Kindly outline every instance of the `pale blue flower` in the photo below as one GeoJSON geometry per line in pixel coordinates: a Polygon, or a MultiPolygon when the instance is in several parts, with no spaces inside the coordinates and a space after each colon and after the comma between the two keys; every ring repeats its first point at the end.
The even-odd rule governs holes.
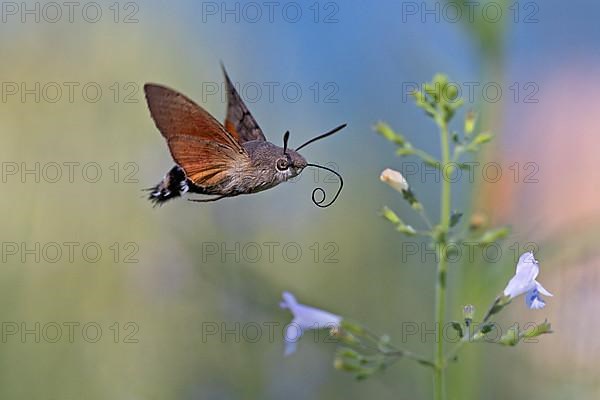
{"type": "Polygon", "coordinates": [[[509,282],[504,291],[504,295],[514,298],[525,293],[527,306],[531,309],[542,309],[545,305],[545,301],[542,299],[541,294],[547,296],[554,296],[544,288],[536,279],[539,273],[539,265],[532,252],[526,252],[520,256],[516,269],[516,274],[509,282]]]}
{"type": "Polygon", "coordinates": [[[329,329],[333,330],[339,328],[342,317],[317,308],[299,304],[294,296],[288,292],[284,292],[282,296],[283,300],[280,304],[281,308],[290,310],[293,316],[291,323],[286,326],[284,335],[285,345],[285,355],[291,354],[296,351],[297,342],[303,334],[305,330],[316,329],[329,329]]]}

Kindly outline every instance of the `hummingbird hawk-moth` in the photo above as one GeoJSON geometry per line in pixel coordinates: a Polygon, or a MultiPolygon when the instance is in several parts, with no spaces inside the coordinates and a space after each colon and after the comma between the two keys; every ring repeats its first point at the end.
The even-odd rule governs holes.
{"type": "Polygon", "coordinates": [[[223,68],[228,101],[227,111],[224,126],[201,107],[179,92],[161,85],[147,83],[144,88],[149,109],[156,126],[166,140],[172,157],[176,164],[155,187],[149,189],[149,199],[158,206],[173,198],[179,197],[188,192],[213,197],[189,199],[198,202],[208,202],[235,196],[254,193],[269,189],[300,174],[307,167],[322,168],[338,176],[341,185],[332,200],[325,204],[325,191],[321,188],[313,189],[312,201],[319,207],[328,207],[337,199],[343,186],[343,179],[336,171],[320,165],[308,163],[297,151],[313,142],[331,135],[344,128],[346,123],[308,141],[294,150],[288,147],[289,131],[283,135],[283,148],[267,141],[263,132],[243,101],[223,68]],[[321,199],[316,199],[319,192],[321,199]]]}

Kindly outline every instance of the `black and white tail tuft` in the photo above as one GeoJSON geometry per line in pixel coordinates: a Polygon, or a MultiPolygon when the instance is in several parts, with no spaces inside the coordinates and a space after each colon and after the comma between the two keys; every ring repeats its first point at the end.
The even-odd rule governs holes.
{"type": "Polygon", "coordinates": [[[184,193],[188,191],[187,179],[184,171],[178,166],[174,166],[165,176],[161,182],[154,187],[149,189],[150,193],[148,199],[153,202],[155,206],[160,205],[173,198],[179,197],[184,193]]]}

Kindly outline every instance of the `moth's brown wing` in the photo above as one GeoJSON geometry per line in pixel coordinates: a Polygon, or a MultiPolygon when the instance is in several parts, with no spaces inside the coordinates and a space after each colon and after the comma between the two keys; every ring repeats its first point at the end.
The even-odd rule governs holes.
{"type": "Polygon", "coordinates": [[[239,95],[223,66],[222,65],[223,73],[225,78],[228,101],[227,113],[224,127],[242,143],[255,140],[266,141],[264,134],[239,95]]]}
{"type": "Polygon", "coordinates": [[[185,135],[216,142],[229,147],[240,153],[246,153],[241,145],[220,123],[201,107],[179,92],[163,86],[154,84],[145,84],[144,89],[149,109],[156,126],[167,141],[176,136],[185,135]]]}
{"type": "Polygon", "coordinates": [[[188,179],[198,186],[205,187],[217,186],[232,180],[250,165],[250,157],[245,153],[241,153],[229,146],[213,141],[209,141],[195,136],[185,135],[172,136],[168,141],[168,145],[174,160],[185,172],[188,179]]]}

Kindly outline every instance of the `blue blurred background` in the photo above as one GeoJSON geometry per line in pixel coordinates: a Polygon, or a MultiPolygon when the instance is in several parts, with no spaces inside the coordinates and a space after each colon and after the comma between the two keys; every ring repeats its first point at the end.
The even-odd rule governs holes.
{"type": "MultiPolygon", "coordinates": [[[[551,319],[555,333],[535,343],[508,349],[490,344],[468,346],[448,372],[449,398],[598,398],[597,360],[600,355],[597,312],[599,183],[596,162],[598,116],[600,4],[591,1],[481,2],[470,22],[467,14],[453,23],[457,3],[388,1],[278,2],[273,3],[162,1],[76,3],[71,22],[67,6],[43,2],[3,3],[0,30],[2,206],[2,268],[0,272],[0,394],[1,398],[59,399],[178,399],[430,398],[431,372],[402,359],[384,374],[360,383],[332,367],[334,345],[307,335],[294,356],[284,358],[281,330],[291,316],[278,306],[282,290],[294,291],[299,300],[363,322],[377,332],[389,334],[396,343],[429,355],[432,343],[415,335],[402,340],[405,322],[433,324],[434,266],[432,258],[406,257],[403,238],[376,214],[383,204],[394,208],[407,222],[419,227],[420,221],[394,192],[377,179],[386,166],[403,171],[418,160],[396,158],[392,145],[372,132],[374,123],[384,120],[418,146],[438,156],[438,135],[432,122],[412,104],[407,91],[441,71],[462,87],[467,109],[480,111],[479,128],[498,135],[480,161],[500,164],[503,178],[492,184],[477,174],[473,184],[462,178],[455,188],[454,209],[484,215],[489,224],[510,224],[513,233],[503,244],[503,257],[451,264],[448,319],[459,319],[463,304],[472,303],[482,312],[514,272],[515,255],[530,242],[537,243],[543,285],[555,294],[543,311],[530,312],[517,300],[501,318],[503,325],[551,319]],[[280,145],[283,132],[290,129],[292,147],[345,121],[349,128],[302,151],[309,161],[336,166],[347,184],[336,204],[327,210],[317,209],[310,200],[311,191],[321,184],[333,192],[337,185],[308,170],[296,181],[265,192],[204,205],[179,200],[154,210],[140,189],[154,185],[173,164],[167,148],[149,116],[141,88],[145,82],[158,82],[180,90],[221,120],[225,113],[220,62],[225,66],[269,140],[280,145]],[[533,163],[535,181],[527,180],[526,163],[533,163]],[[255,344],[250,330],[259,325],[261,335],[255,344]],[[220,332],[207,336],[207,326],[217,325],[220,332]],[[76,166],[71,180],[65,162],[76,166]],[[72,259],[66,243],[76,243],[72,259]],[[276,327],[272,339],[265,322],[276,327]]],[[[433,218],[437,218],[439,183],[418,173],[408,179],[433,218]]],[[[454,128],[461,129],[462,111],[454,128]]]]}

